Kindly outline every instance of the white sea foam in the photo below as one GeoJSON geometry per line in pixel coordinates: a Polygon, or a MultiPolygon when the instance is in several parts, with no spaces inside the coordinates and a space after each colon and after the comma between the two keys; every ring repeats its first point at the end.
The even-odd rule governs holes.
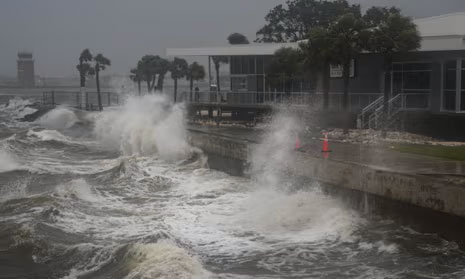
{"type": "Polygon", "coordinates": [[[56,192],[61,196],[66,197],[70,196],[75,197],[81,200],[89,202],[100,202],[101,198],[94,188],[90,185],[83,179],[77,179],[67,183],[57,186],[56,192]]]}
{"type": "Polygon", "coordinates": [[[118,110],[106,111],[97,117],[95,128],[95,133],[98,139],[103,142],[105,146],[120,150],[125,155],[152,155],[157,154],[164,159],[171,160],[177,160],[185,157],[189,150],[183,114],[183,108],[179,105],[171,105],[167,99],[160,95],[148,95],[141,97],[130,97],[122,108],[118,110]]]}
{"type": "Polygon", "coordinates": [[[338,240],[345,242],[351,242],[353,232],[362,221],[354,211],[346,208],[339,202],[335,199],[324,195],[316,191],[301,191],[290,194],[286,194],[280,191],[269,189],[262,189],[250,194],[240,205],[244,210],[238,214],[233,223],[238,227],[255,231],[275,239],[298,241],[303,241],[338,240]]]}
{"type": "Polygon", "coordinates": [[[135,244],[130,249],[126,255],[126,263],[131,271],[126,277],[127,279],[144,278],[174,278],[178,279],[189,278],[208,278],[209,276],[208,272],[203,268],[199,260],[193,256],[189,255],[189,253],[172,242],[168,241],[159,241],[158,243],[146,244],[135,244]]]}
{"type": "Polygon", "coordinates": [[[21,168],[20,167],[19,165],[16,161],[8,152],[2,149],[0,149],[0,172],[6,172],[21,168]]]}
{"type": "Polygon", "coordinates": [[[26,134],[30,137],[34,137],[42,141],[59,141],[63,142],[72,143],[73,141],[59,132],[55,130],[42,130],[38,131],[30,130],[26,134]]]}
{"type": "Polygon", "coordinates": [[[27,115],[31,114],[37,111],[38,110],[30,107],[28,106],[33,105],[31,101],[27,99],[17,98],[13,98],[8,101],[8,104],[2,107],[2,110],[10,114],[13,119],[20,119],[27,115]]]}
{"type": "Polygon", "coordinates": [[[35,122],[39,123],[43,127],[47,129],[66,129],[70,128],[78,122],[78,119],[74,112],[68,108],[64,107],[59,107],[50,111],[41,117],[35,122]]]}

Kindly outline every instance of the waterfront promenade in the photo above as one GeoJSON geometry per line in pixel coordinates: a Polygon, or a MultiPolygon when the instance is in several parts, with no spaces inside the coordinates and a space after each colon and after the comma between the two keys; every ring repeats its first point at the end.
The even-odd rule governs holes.
{"type": "MultiPolygon", "coordinates": [[[[454,177],[458,179],[462,178],[465,186],[465,161],[460,161],[407,153],[403,153],[392,149],[389,143],[377,145],[347,143],[331,140],[331,137],[329,141],[331,152],[328,154],[327,159],[352,163],[368,166],[372,168],[392,171],[410,174],[429,175],[440,177],[454,177]]],[[[192,125],[188,128],[235,139],[244,140],[253,143],[259,143],[263,132],[261,129],[234,127],[221,127],[192,125]]],[[[322,159],[325,155],[321,153],[322,142],[317,135],[308,135],[306,136],[301,136],[301,148],[297,151],[322,159]]]]}

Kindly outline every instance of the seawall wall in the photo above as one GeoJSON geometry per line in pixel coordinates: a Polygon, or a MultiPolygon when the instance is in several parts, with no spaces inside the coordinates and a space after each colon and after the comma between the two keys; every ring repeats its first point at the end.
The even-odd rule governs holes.
{"type": "MultiPolygon", "coordinates": [[[[446,238],[457,241],[461,246],[465,248],[465,186],[446,178],[397,172],[349,162],[318,158],[307,153],[297,152],[295,164],[290,167],[290,171],[294,176],[317,181],[323,185],[326,192],[340,197],[353,206],[365,212],[391,217],[422,231],[427,232],[435,232],[446,238]]],[[[208,132],[190,129],[190,143],[201,149],[208,155],[210,167],[224,171],[234,175],[242,175],[246,174],[248,158],[257,142],[228,136],[213,132],[208,132]]]]}

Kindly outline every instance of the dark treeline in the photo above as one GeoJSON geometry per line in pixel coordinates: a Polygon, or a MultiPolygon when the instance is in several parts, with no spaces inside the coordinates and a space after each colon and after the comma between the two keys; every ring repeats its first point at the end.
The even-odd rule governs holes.
{"type": "Polygon", "coordinates": [[[277,52],[269,70],[273,73],[291,76],[297,73],[320,73],[323,77],[323,109],[327,110],[329,105],[330,77],[330,65],[341,65],[343,69],[344,92],[343,99],[344,110],[348,112],[350,74],[351,62],[358,55],[365,52],[381,54],[384,58],[384,74],[385,78],[384,101],[385,116],[387,113],[389,94],[388,89],[393,59],[395,55],[402,55],[419,49],[421,40],[418,30],[411,18],[404,16],[397,7],[372,7],[363,14],[359,5],[351,5],[345,0],[328,1],[314,0],[288,0],[285,5],[279,5],[272,9],[265,17],[266,23],[257,33],[256,42],[300,42],[300,49],[288,48],[277,52]]]}
{"type": "Polygon", "coordinates": [[[169,71],[174,83],[174,102],[178,101],[177,100],[178,79],[186,78],[190,83],[190,99],[192,99],[194,81],[204,80],[205,76],[205,70],[203,66],[195,62],[189,65],[185,59],[176,57],[171,61],[156,55],[144,55],[138,62],[136,67],[131,70],[131,79],[138,84],[138,93],[141,94],[141,84],[145,81],[148,93],[163,92],[164,86],[164,80],[169,71]]]}

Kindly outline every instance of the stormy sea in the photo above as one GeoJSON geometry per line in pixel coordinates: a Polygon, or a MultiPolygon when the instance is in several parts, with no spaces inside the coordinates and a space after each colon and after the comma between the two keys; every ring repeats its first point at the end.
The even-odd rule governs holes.
{"type": "Polygon", "coordinates": [[[105,109],[102,113],[77,111],[67,107],[57,107],[32,122],[19,121],[25,116],[35,112],[30,100],[16,98],[0,104],[0,278],[463,278],[465,274],[465,255],[454,242],[449,242],[433,234],[423,234],[390,220],[366,217],[362,212],[354,211],[336,198],[324,194],[317,183],[298,181],[282,172],[283,165],[292,164],[293,148],[289,141],[294,123],[287,115],[277,116],[269,125],[262,143],[252,153],[248,178],[236,177],[208,168],[206,155],[189,144],[183,105],[172,105],[161,96],[129,97],[121,107],[105,109]]]}

